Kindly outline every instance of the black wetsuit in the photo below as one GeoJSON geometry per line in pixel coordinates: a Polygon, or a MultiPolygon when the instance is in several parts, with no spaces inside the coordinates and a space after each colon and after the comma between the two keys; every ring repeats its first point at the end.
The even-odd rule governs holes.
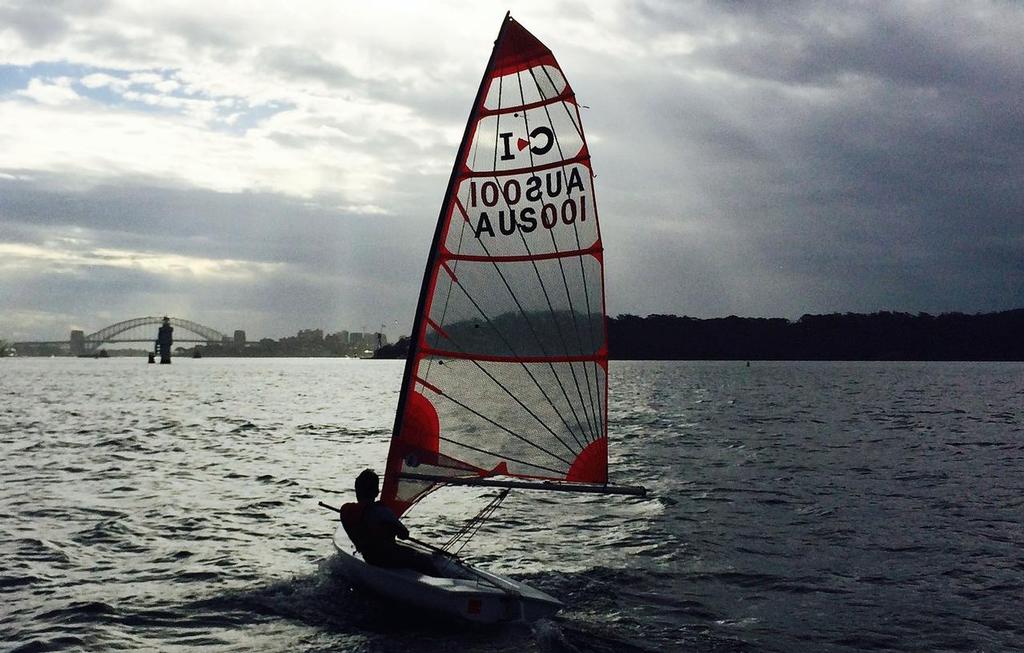
{"type": "Polygon", "coordinates": [[[379,502],[370,503],[346,503],[340,509],[341,521],[346,532],[367,563],[377,566],[391,568],[410,568],[427,575],[436,576],[440,574],[428,555],[397,543],[394,538],[406,539],[409,535],[408,530],[388,508],[379,502]]]}

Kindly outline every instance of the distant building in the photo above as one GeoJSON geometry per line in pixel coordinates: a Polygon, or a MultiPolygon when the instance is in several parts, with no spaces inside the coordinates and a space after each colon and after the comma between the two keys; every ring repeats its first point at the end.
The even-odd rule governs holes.
{"type": "Polygon", "coordinates": [[[239,345],[244,345],[246,342],[246,332],[240,329],[234,331],[234,344],[239,345]]]}
{"type": "Polygon", "coordinates": [[[350,335],[349,344],[356,346],[363,346],[375,341],[374,334],[362,332],[351,332],[350,335]]]}

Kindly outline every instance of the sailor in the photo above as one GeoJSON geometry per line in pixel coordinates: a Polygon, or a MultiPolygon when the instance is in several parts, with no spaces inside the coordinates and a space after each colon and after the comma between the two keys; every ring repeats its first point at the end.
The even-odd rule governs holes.
{"type": "Polygon", "coordinates": [[[441,575],[428,555],[397,543],[394,538],[409,539],[409,531],[388,507],[376,500],[379,490],[379,478],[373,470],[367,469],[359,474],[355,481],[357,503],[346,503],[340,507],[340,519],[345,530],[350,539],[369,564],[389,568],[409,568],[426,575],[435,576],[441,575]]]}

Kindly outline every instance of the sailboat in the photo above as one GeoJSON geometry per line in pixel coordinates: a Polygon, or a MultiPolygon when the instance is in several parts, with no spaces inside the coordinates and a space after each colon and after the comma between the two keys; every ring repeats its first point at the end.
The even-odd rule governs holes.
{"type": "MultiPolygon", "coordinates": [[[[644,495],[644,487],[610,485],[608,478],[608,362],[603,255],[590,159],[575,95],[550,49],[506,13],[482,79],[454,165],[431,244],[416,311],[381,493],[381,501],[400,517],[428,494],[445,486],[462,485],[544,491],[644,495]]],[[[526,584],[473,567],[446,550],[424,545],[441,563],[445,577],[429,577],[412,570],[374,568],[363,561],[340,526],[334,538],[343,570],[353,584],[402,602],[480,622],[527,621],[552,614],[563,606],[557,599],[526,584]]]]}

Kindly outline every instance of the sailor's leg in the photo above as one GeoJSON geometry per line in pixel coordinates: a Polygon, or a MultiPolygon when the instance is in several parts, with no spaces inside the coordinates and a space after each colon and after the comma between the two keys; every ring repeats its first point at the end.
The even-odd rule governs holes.
{"type": "Polygon", "coordinates": [[[401,564],[395,565],[412,569],[426,575],[438,577],[442,575],[429,555],[405,546],[396,544],[392,554],[392,559],[401,564]]]}

